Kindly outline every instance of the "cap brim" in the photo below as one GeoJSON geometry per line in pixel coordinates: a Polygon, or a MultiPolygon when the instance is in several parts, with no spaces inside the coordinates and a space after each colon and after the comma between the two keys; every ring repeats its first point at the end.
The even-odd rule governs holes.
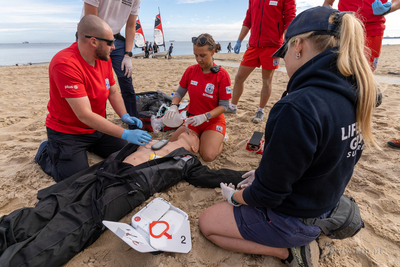
{"type": "Polygon", "coordinates": [[[287,51],[287,41],[285,41],[282,45],[272,56],[273,57],[277,57],[284,58],[285,55],[287,51]]]}

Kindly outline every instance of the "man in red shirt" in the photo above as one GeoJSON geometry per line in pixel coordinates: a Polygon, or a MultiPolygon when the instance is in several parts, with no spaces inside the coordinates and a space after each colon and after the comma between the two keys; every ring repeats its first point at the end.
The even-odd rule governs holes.
{"type": "Polygon", "coordinates": [[[249,0],[249,5],[243,25],[236,44],[233,51],[237,54],[240,52],[241,43],[250,30],[249,48],[246,50],[236,75],[232,95],[232,101],[225,113],[237,113],[237,106],[239,99],[243,92],[244,88],[244,83],[247,78],[256,67],[262,66],[262,86],[259,107],[253,120],[254,124],[262,121],[264,116],[264,109],[268,101],[272,91],[272,79],[274,72],[279,66],[279,58],[270,56],[283,44],[283,35],[290,23],[296,15],[296,7],[295,0],[249,0]]]}
{"type": "MultiPolygon", "coordinates": [[[[381,50],[383,36],[385,28],[385,24],[386,20],[384,16],[397,10],[400,8],[400,0],[392,0],[392,2],[388,2],[388,0],[355,0],[349,1],[339,0],[338,9],[341,11],[351,11],[356,13],[356,15],[364,24],[366,32],[366,38],[365,42],[370,51],[366,56],[370,63],[372,70],[375,70],[377,66],[381,50]]],[[[335,0],[325,0],[324,5],[332,7],[335,0]]]]}
{"type": "Polygon", "coordinates": [[[61,51],[54,56],[49,66],[50,96],[46,121],[48,140],[41,143],[34,161],[39,164],[46,173],[52,176],[58,182],[80,171],[89,167],[86,152],[90,151],[102,157],[106,157],[119,150],[129,142],[141,145],[150,141],[152,136],[141,130],[126,130],[105,119],[106,113],[105,108],[107,99],[125,124],[142,127],[142,123],[139,119],[130,116],[127,112],[122,98],[115,83],[112,70],[112,64],[109,59],[110,53],[114,48],[114,40],[112,31],[108,24],[98,17],[93,15],[88,15],[83,17],[78,25],[78,42],[61,51]]]}

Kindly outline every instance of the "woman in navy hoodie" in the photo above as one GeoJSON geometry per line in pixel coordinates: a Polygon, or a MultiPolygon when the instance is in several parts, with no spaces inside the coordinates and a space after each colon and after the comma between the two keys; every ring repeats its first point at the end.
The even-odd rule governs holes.
{"type": "Polygon", "coordinates": [[[304,225],[298,218],[325,218],[337,204],[351,178],[355,165],[360,157],[365,143],[378,147],[372,135],[371,126],[372,116],[377,99],[377,86],[367,60],[364,54],[364,44],[363,29],[359,20],[349,13],[345,13],[326,7],[316,7],[307,10],[298,15],[288,27],[284,44],[273,56],[284,58],[287,71],[290,78],[285,96],[273,106],[270,112],[265,131],[266,142],[262,158],[258,168],[244,175],[245,180],[238,185],[243,190],[235,190],[232,185],[221,184],[222,195],[229,201],[211,206],[200,215],[199,222],[200,231],[211,241],[222,248],[234,251],[253,254],[270,255],[278,257],[290,266],[313,266],[318,263],[318,248],[315,240],[321,232],[320,227],[304,225]]]}

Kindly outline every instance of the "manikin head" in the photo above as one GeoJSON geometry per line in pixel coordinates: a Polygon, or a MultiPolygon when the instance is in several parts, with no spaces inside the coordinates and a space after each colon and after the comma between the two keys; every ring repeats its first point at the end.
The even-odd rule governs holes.
{"type": "Polygon", "coordinates": [[[184,132],[179,135],[177,139],[177,142],[180,142],[184,148],[190,152],[195,154],[196,153],[199,151],[199,147],[200,141],[198,136],[194,131],[190,130],[189,129],[189,133],[184,132]]]}

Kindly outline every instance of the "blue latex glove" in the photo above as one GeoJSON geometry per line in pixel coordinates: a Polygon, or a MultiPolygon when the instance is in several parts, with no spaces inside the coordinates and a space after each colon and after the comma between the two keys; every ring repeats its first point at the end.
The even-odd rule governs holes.
{"type": "Polygon", "coordinates": [[[392,3],[391,2],[387,2],[384,4],[379,0],[375,0],[372,4],[373,14],[376,15],[385,15],[390,12],[391,7],[392,3]]]}
{"type": "Polygon", "coordinates": [[[135,130],[124,130],[121,136],[121,139],[128,141],[128,142],[143,146],[150,141],[151,141],[151,137],[147,132],[142,130],[137,129],[135,130]]]}
{"type": "Polygon", "coordinates": [[[240,51],[241,45],[241,42],[243,41],[237,40],[237,42],[234,48],[234,51],[237,55],[240,51]]]}
{"type": "Polygon", "coordinates": [[[139,128],[142,128],[143,124],[141,120],[135,117],[131,116],[127,113],[121,116],[121,120],[125,123],[129,125],[135,125],[139,128]]]}

